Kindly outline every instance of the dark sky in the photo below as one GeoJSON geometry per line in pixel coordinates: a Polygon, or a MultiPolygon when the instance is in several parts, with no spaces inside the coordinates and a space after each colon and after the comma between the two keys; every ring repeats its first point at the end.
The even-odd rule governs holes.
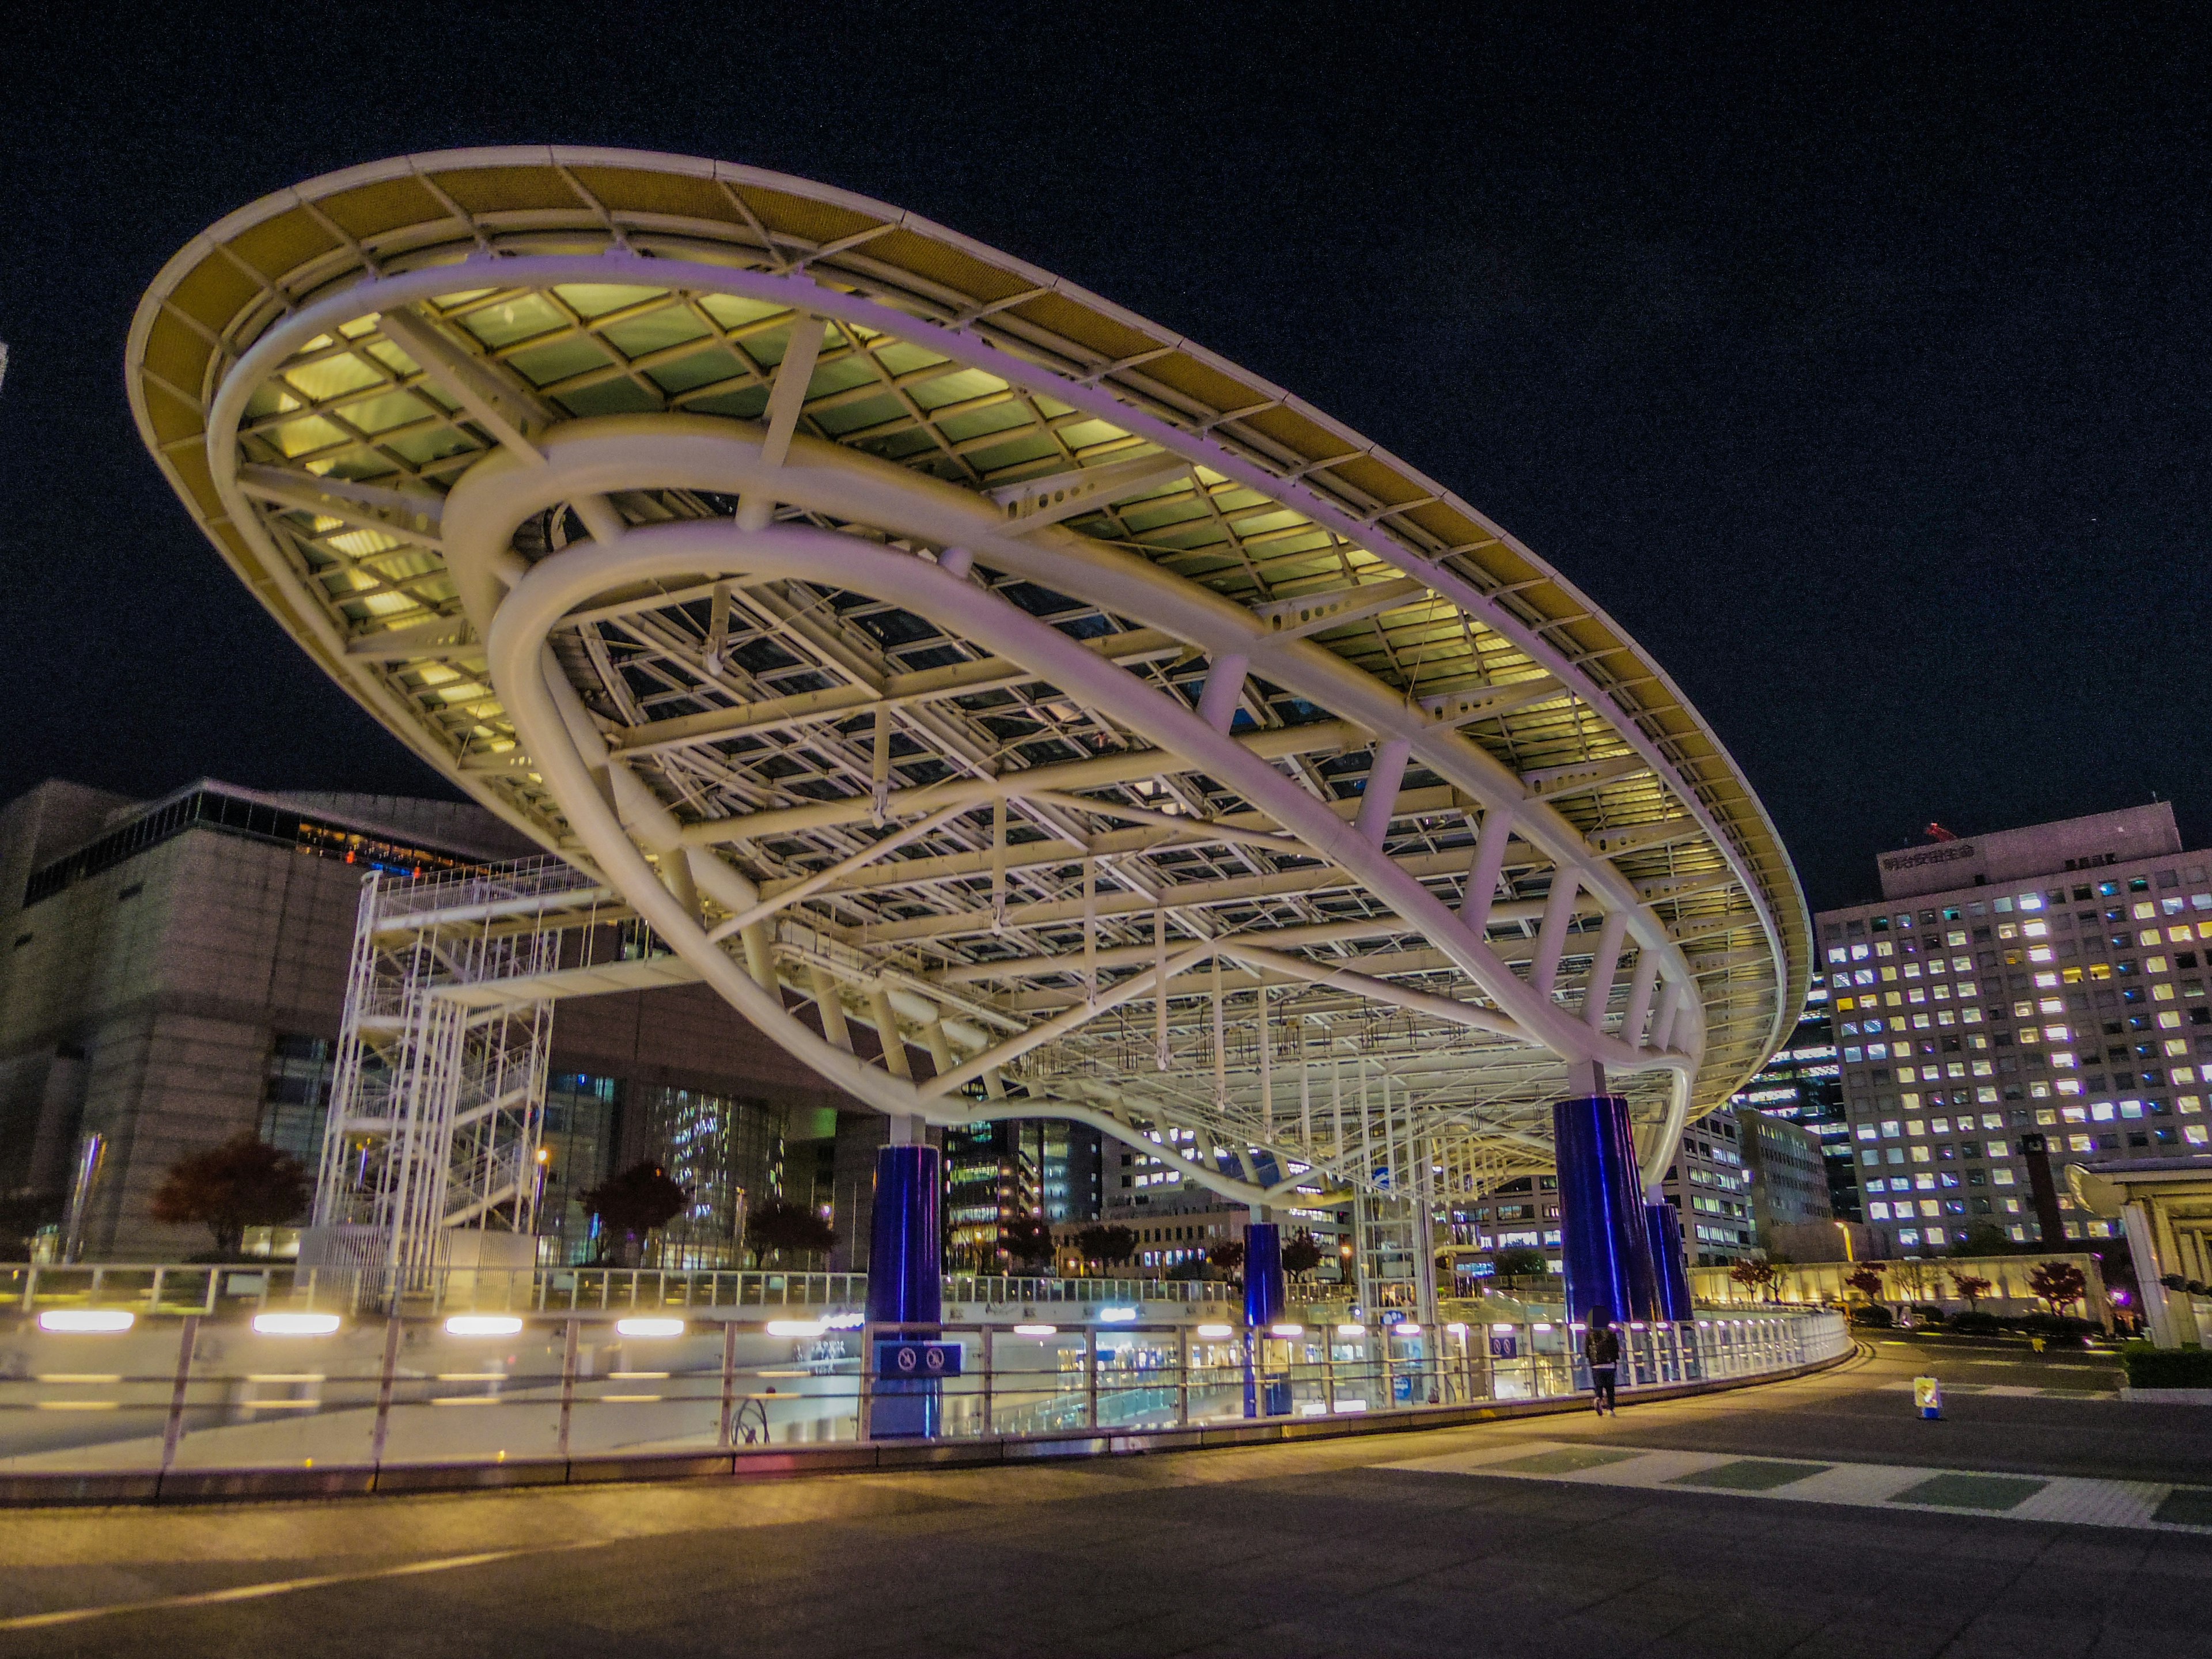
{"type": "Polygon", "coordinates": [[[2207,423],[2212,385],[2205,26],[2181,7],[1796,7],[1779,18],[1683,21],[1681,9],[1241,7],[1237,6],[294,8],[22,8],[0,50],[0,332],[15,353],[0,403],[0,799],[49,775],[149,794],[205,773],[254,786],[445,792],[289,645],[203,543],[138,447],[120,384],[124,338],[138,294],[173,250],[224,212],[302,177],[406,150],[508,142],[599,142],[712,155],[811,176],[908,207],[1075,280],[1286,386],[1440,478],[1564,570],[1646,646],[1698,705],[1768,802],[1817,907],[1872,895],[1874,856],[1936,819],[1965,834],[2170,797],[2194,846],[2211,833],[2207,423]]]}

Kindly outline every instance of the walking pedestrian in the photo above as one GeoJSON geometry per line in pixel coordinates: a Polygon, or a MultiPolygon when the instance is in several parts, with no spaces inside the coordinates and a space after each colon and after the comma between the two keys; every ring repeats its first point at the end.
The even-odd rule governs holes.
{"type": "Polygon", "coordinates": [[[1592,1308],[1583,1343],[1583,1353],[1591,1374],[1595,1408],[1599,1415],[1617,1414],[1616,1381],[1621,1340],[1608,1309],[1592,1308]]]}

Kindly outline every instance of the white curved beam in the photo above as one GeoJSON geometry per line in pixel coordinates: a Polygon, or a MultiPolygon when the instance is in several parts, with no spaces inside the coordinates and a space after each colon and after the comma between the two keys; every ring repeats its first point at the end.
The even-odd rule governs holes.
{"type": "MultiPolygon", "coordinates": [[[[592,256],[523,255],[498,260],[501,281],[602,283],[627,278],[642,287],[726,294],[787,306],[796,314],[823,317],[922,343],[948,358],[1093,414],[1187,460],[1199,463],[1295,509],[1355,546],[1450,599],[1568,686],[1586,686],[1594,702],[1607,696],[1551,641],[1451,568],[1374,531],[1301,482],[1276,477],[1211,437],[1185,431],[1092,385],[1078,383],[964,332],[924,320],[861,295],[823,288],[805,276],[686,263],[672,271],[666,262],[612,252],[592,256]]],[[[246,399],[267,374],[308,337],[363,313],[453,291],[455,269],[440,266],[368,279],[307,307],[267,331],[228,377],[210,413],[207,441],[213,471],[228,507],[234,497],[235,436],[246,399]]],[[[1779,930],[1757,880],[1702,800],[1656,744],[1630,720],[1612,723],[1620,739],[1663,780],[1682,808],[1700,823],[1741,883],[1776,962],[1785,959],[1779,930]]],[[[1777,1007],[1770,1040],[1779,1041],[1794,1013],[1777,1007]]],[[[1432,763],[1427,746],[1417,743],[1415,752],[1432,763]]]]}

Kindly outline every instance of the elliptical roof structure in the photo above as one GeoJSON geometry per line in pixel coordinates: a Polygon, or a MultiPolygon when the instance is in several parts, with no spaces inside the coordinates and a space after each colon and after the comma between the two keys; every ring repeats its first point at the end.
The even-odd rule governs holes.
{"type": "Polygon", "coordinates": [[[1416,1177],[1470,1191],[1549,1164],[1549,1101],[1602,1073],[1635,1104],[1648,1174],[1786,1037],[1808,988],[1810,930],[1793,870],[1753,789],[1667,675],[1570,582],[1448,490],[1281,389],[1047,273],[886,204],[787,176],[687,157],[554,146],[404,156],[317,179],[231,214],[169,262],[142,304],[128,343],[128,392],[146,445],[216,550],[314,660],[415,751],[507,822],[603,878],[747,1019],[863,1102],[939,1122],[1039,1114],[1082,1118],[1158,1155],[1163,1171],[1253,1200],[1327,1187],[1404,1192],[1416,1177]]]}

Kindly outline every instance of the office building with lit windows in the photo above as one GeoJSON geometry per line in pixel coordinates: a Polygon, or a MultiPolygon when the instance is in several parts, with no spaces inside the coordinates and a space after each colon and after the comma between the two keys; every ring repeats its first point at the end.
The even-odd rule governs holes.
{"type": "Polygon", "coordinates": [[[1695,1266],[1723,1266],[1759,1253],[1750,1187],[1736,1117],[1732,1109],[1725,1109],[1686,1127],[1674,1162],[1667,1170],[1662,1190],[1666,1201],[1674,1207],[1681,1229],[1686,1261],[1695,1266]]]}
{"type": "Polygon", "coordinates": [[[1828,1194],[1826,1218],[1859,1221],[1858,1188],[1826,975],[1815,972],[1805,1006],[1787,1045],[1778,1050],[1729,1103],[1740,1115],[1747,1109],[1792,1122],[1814,1137],[1822,1153],[1828,1194]]]}
{"type": "MultiPolygon", "coordinates": [[[[1816,925],[1836,1022],[1846,1109],[1867,1223],[1883,1255],[1940,1253],[1977,1226],[1997,1226],[2015,1242],[2043,1242],[2019,1145],[2022,1134],[2043,1133],[2055,1165],[2094,1160],[2101,1165],[2187,1154],[2212,1144],[2204,1069],[2212,1060],[2212,1003],[2204,965],[2212,940],[2212,852],[2185,850],[2169,805],[2159,804],[1967,839],[1948,838],[1881,857],[1881,901],[1820,914],[1816,925]]],[[[2068,1241],[2110,1237],[2113,1225],[2072,1208],[2059,1170],[2062,1218],[2068,1241]]]]}
{"type": "Polygon", "coordinates": [[[1525,1176],[1504,1183],[1479,1199],[1452,1201],[1446,1212],[1446,1226],[1439,1231],[1449,1242],[1453,1281],[1462,1293],[1475,1293],[1484,1280],[1495,1275],[1495,1255],[1507,1249],[1527,1248],[1541,1250],[1549,1273],[1561,1272],[1561,1223],[1557,1176],[1525,1176]]]}

